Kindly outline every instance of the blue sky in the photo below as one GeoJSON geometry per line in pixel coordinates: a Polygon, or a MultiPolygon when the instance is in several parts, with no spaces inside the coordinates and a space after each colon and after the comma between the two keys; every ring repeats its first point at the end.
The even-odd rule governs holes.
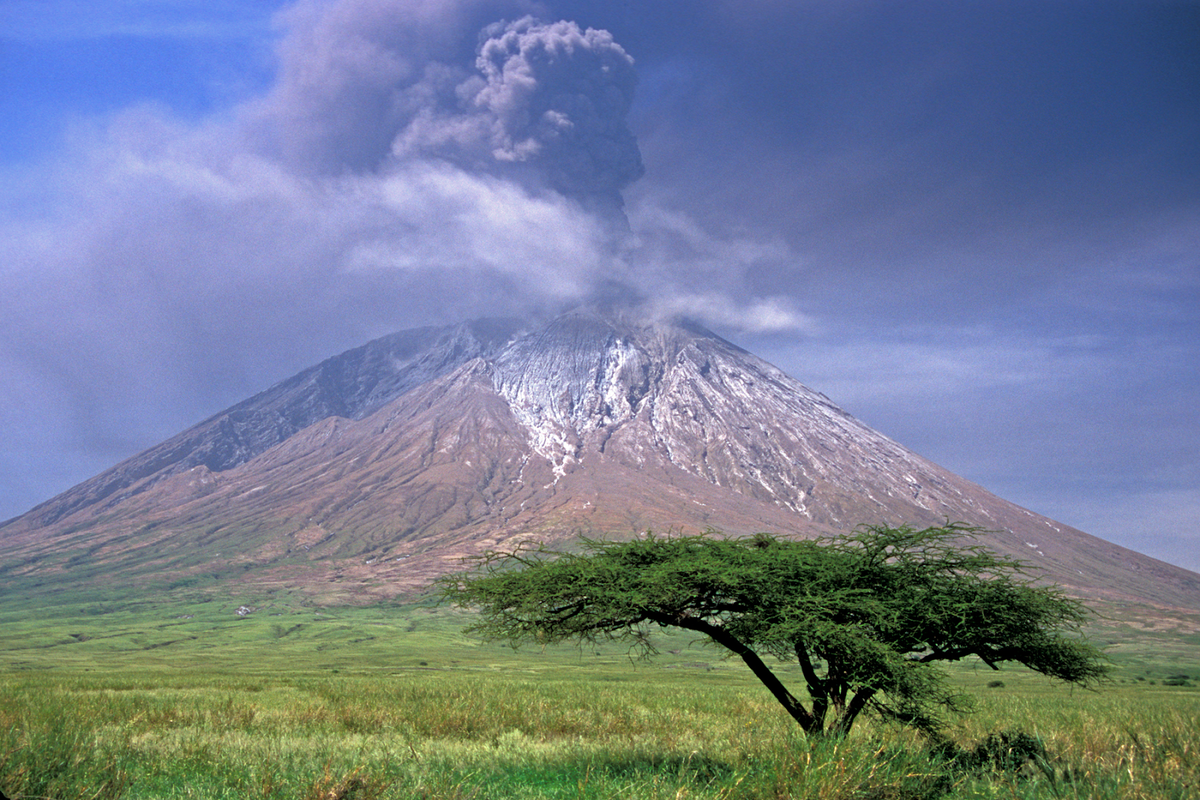
{"type": "Polygon", "coordinates": [[[320,359],[395,329],[498,313],[546,313],[615,287],[659,310],[687,313],[776,364],[901,443],[1009,499],[1081,529],[1195,570],[1200,563],[1200,97],[1200,2],[921,2],[709,0],[625,2],[458,0],[315,0],[254,2],[3,0],[0,4],[0,395],[0,519],[17,513],[320,359]]]}

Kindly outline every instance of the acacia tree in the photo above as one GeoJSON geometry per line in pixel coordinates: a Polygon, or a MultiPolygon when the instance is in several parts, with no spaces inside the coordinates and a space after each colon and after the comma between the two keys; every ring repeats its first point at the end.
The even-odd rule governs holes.
{"type": "Polygon", "coordinates": [[[937,663],[974,656],[996,670],[1002,662],[1018,662],[1035,671],[1079,685],[1088,685],[1104,676],[1103,655],[1077,635],[1086,609],[1054,588],[1031,584],[1019,563],[963,541],[981,531],[960,523],[926,529],[865,527],[841,538],[794,541],[763,534],[741,540],[716,536],[645,537],[625,542],[584,540],[582,553],[555,552],[536,546],[482,556],[479,569],[442,578],[443,596],[459,606],[479,609],[479,621],[466,630],[512,643],[623,640],[647,657],[655,652],[647,633],[650,625],[694,631],[740,658],[808,735],[845,735],[864,710],[931,732],[939,728],[938,710],[960,708],[937,663]],[[799,663],[809,698],[807,703],[791,692],[763,657],[799,663]]]}

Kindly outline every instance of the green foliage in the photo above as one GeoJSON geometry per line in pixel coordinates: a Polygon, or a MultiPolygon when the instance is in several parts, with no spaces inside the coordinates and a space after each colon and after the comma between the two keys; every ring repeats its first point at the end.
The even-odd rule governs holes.
{"type": "Polygon", "coordinates": [[[958,523],[927,529],[867,527],[841,538],[794,542],[763,534],[744,540],[709,535],[659,538],[652,535],[626,542],[585,541],[583,554],[553,552],[540,547],[485,555],[480,570],[449,576],[441,582],[445,597],[460,606],[479,608],[480,621],[467,630],[510,643],[621,640],[646,656],[654,654],[647,626],[682,629],[696,633],[740,657],[807,734],[846,734],[864,710],[930,732],[942,726],[937,710],[962,708],[934,662],[976,657],[994,669],[1004,662],[1018,662],[1039,673],[1085,686],[1104,676],[1100,652],[1075,635],[1084,619],[1084,607],[1054,589],[1031,584],[1021,573],[1021,564],[961,542],[979,531],[958,523]],[[808,690],[808,705],[792,694],[762,657],[798,662],[808,690]]]}

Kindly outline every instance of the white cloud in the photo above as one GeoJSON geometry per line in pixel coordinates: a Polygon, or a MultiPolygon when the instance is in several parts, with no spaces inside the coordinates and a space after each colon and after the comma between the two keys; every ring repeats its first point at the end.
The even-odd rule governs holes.
{"type": "Polygon", "coordinates": [[[755,298],[748,301],[739,301],[726,295],[713,292],[687,293],[682,291],[663,296],[650,304],[654,312],[663,316],[683,316],[714,326],[754,334],[777,333],[797,333],[812,334],[820,329],[816,318],[795,310],[789,298],[779,297],[755,298]]]}
{"type": "Polygon", "coordinates": [[[382,175],[347,179],[341,183],[342,201],[348,205],[341,213],[349,222],[375,218],[381,222],[346,236],[349,245],[343,262],[355,270],[459,271],[465,274],[493,273],[515,282],[524,294],[558,300],[585,296],[590,282],[613,268],[608,256],[604,226],[573,203],[552,195],[533,195],[518,185],[486,176],[474,175],[442,162],[414,162],[398,166],[382,175]]]}

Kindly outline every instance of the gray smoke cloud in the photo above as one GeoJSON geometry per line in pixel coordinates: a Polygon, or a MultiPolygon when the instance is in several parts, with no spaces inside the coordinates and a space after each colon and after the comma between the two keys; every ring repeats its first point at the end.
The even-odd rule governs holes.
{"type": "Polygon", "coordinates": [[[476,61],[484,79],[472,79],[458,88],[471,105],[485,114],[490,154],[498,163],[531,164],[543,171],[551,187],[567,196],[617,199],[619,191],[643,175],[644,169],[636,140],[626,124],[636,82],[633,60],[606,31],[582,30],[576,23],[563,21],[547,25],[528,17],[515,23],[489,28],[476,61]]]}
{"type": "Polygon", "coordinates": [[[479,0],[343,0],[331,3],[324,0],[300,0],[278,14],[275,25],[284,33],[276,49],[278,66],[275,84],[263,98],[249,103],[238,111],[250,147],[260,155],[285,162],[291,169],[312,174],[333,174],[377,168],[390,152],[392,141],[429,100],[415,89],[439,63],[453,63],[458,41],[470,36],[474,17],[485,4],[479,0]]]}
{"type": "Polygon", "coordinates": [[[633,58],[605,31],[581,27],[573,21],[542,22],[531,16],[485,26],[480,34],[473,71],[452,60],[478,3],[426,3],[359,0],[328,5],[306,0],[280,16],[289,33],[279,46],[279,82],[268,96],[243,111],[246,132],[256,152],[281,159],[294,169],[313,174],[385,170],[396,163],[439,158],[468,171],[499,176],[536,189],[549,189],[598,209],[620,208],[620,191],[644,174],[641,156],[627,121],[637,81],[633,58]]]}

